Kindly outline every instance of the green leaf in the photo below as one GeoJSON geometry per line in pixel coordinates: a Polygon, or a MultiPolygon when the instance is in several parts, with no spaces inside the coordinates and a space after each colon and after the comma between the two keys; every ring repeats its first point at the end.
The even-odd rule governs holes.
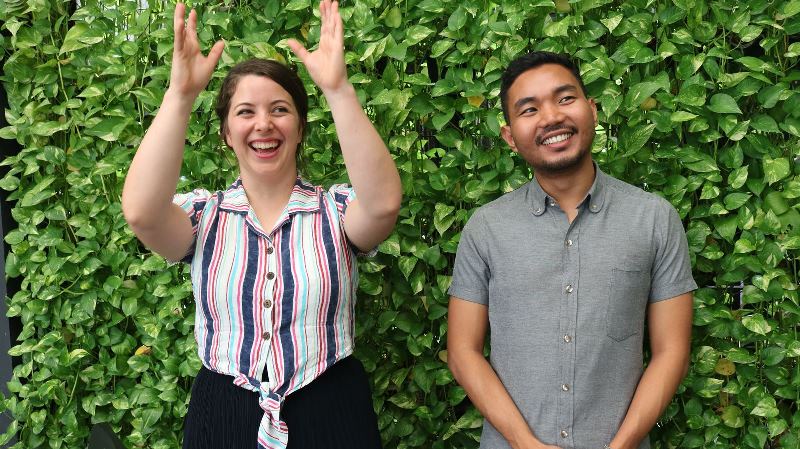
{"type": "Polygon", "coordinates": [[[742,322],[743,326],[752,332],[761,335],[765,335],[770,332],[772,328],[760,313],[757,313],[752,315],[746,316],[742,318],[742,322]]]}
{"type": "Polygon", "coordinates": [[[788,176],[791,170],[789,160],[785,158],[779,158],[773,159],[764,157],[762,166],[764,171],[765,181],[770,185],[788,176]]]}
{"type": "Polygon", "coordinates": [[[733,428],[740,428],[744,426],[745,422],[742,410],[737,406],[733,405],[729,405],[724,408],[721,415],[722,421],[726,426],[733,428]]]}
{"type": "Polygon", "coordinates": [[[386,25],[391,28],[396,28],[400,26],[402,22],[402,15],[400,9],[397,7],[392,7],[386,15],[385,20],[386,25]]]}
{"type": "Polygon", "coordinates": [[[742,112],[733,98],[727,94],[719,93],[712,96],[709,104],[708,109],[714,112],[722,114],[731,113],[741,114],[742,112]]]}
{"type": "Polygon", "coordinates": [[[771,396],[767,396],[760,400],[758,403],[750,413],[753,415],[769,418],[773,418],[779,415],[779,411],[777,408],[775,399],[771,396]]]}
{"type": "Polygon", "coordinates": [[[670,121],[674,123],[678,123],[688,121],[693,119],[697,117],[697,115],[686,111],[677,111],[672,113],[670,117],[670,121]]]}
{"type": "Polygon", "coordinates": [[[775,346],[770,346],[761,350],[761,356],[762,360],[766,366],[773,366],[778,364],[785,358],[786,354],[786,350],[783,348],[775,346]]]}
{"type": "Polygon", "coordinates": [[[434,210],[434,225],[438,233],[443,236],[445,233],[451,226],[455,220],[455,214],[453,214],[455,207],[440,203],[437,203],[434,210]]]}
{"type": "Polygon", "coordinates": [[[85,44],[79,40],[88,34],[89,30],[89,26],[87,23],[78,21],[67,32],[62,43],[59,53],[63,53],[77,50],[89,46],[89,44],[85,44]]]}
{"type": "Polygon", "coordinates": [[[418,258],[411,256],[401,256],[398,260],[398,265],[405,278],[408,280],[411,273],[416,265],[418,258]]]}
{"type": "Polygon", "coordinates": [[[648,142],[655,128],[656,124],[649,124],[647,125],[624,129],[620,137],[620,149],[623,153],[619,157],[626,157],[636,153],[648,142]]]}
{"type": "Polygon", "coordinates": [[[747,179],[748,175],[748,167],[749,166],[745,165],[734,170],[730,173],[727,180],[729,185],[731,189],[737,189],[744,185],[747,179]]]}
{"type": "Polygon", "coordinates": [[[434,33],[434,30],[422,25],[414,25],[406,30],[406,43],[410,46],[414,45],[422,41],[430,36],[434,33]]]}
{"type": "Polygon", "coordinates": [[[467,22],[467,12],[465,8],[460,6],[449,16],[447,23],[447,28],[454,31],[459,30],[465,26],[467,22]]]}
{"type": "Polygon", "coordinates": [[[115,117],[111,117],[101,121],[90,129],[86,131],[87,134],[98,137],[103,140],[110,142],[118,141],[123,131],[131,122],[130,118],[115,117]]]}
{"type": "Polygon", "coordinates": [[[631,87],[626,96],[626,104],[629,109],[638,108],[647,98],[652,96],[655,92],[661,88],[661,84],[656,82],[652,82],[651,81],[638,83],[631,87]]]}
{"type": "Polygon", "coordinates": [[[749,193],[737,193],[739,192],[726,195],[724,202],[725,206],[727,210],[735,210],[744,205],[747,201],[752,195],[749,193]]]}
{"type": "Polygon", "coordinates": [[[283,7],[288,11],[299,11],[307,9],[313,6],[311,4],[308,0],[291,0],[283,7]]]}

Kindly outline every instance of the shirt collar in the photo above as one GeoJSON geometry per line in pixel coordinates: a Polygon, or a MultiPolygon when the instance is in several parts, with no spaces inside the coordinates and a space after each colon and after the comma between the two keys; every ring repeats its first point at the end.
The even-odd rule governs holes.
{"type": "MultiPolygon", "coordinates": [[[[319,210],[319,193],[318,188],[298,176],[293,187],[289,200],[286,207],[286,211],[289,215],[300,212],[315,212],[319,210]]],[[[224,193],[219,208],[226,211],[246,213],[250,209],[250,205],[240,177],[224,193]]]]}
{"type": "MultiPolygon", "coordinates": [[[[595,178],[585,198],[580,204],[586,203],[589,211],[593,213],[599,213],[602,209],[604,204],[608,181],[608,175],[601,171],[595,162],[593,162],[595,169],[595,178]]],[[[535,216],[543,215],[549,203],[550,197],[542,188],[535,176],[534,179],[530,182],[527,195],[532,212],[535,216]]]]}

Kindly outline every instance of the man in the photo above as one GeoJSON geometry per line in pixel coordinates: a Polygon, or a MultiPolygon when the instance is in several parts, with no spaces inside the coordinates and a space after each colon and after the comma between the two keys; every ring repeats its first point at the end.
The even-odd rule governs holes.
{"type": "Polygon", "coordinates": [[[507,125],[502,128],[502,138],[533,167],[535,178],[530,183],[478,209],[464,228],[458,250],[450,292],[448,344],[449,367],[485,419],[481,449],[622,449],[649,448],[647,434],[670,401],[689,365],[693,281],[684,230],[676,210],[665,200],[606,175],[591,161],[591,147],[598,116],[594,101],[588,98],[577,67],[565,57],[547,52],[532,52],[512,62],[503,76],[500,96],[507,125]],[[643,374],[642,354],[645,317],[647,321],[652,358],[643,374]],[[487,326],[491,333],[491,365],[482,355],[487,326]]]}

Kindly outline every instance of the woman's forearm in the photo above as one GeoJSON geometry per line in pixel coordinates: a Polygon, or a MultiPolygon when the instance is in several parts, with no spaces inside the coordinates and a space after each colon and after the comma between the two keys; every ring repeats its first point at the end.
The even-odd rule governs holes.
{"type": "Polygon", "coordinates": [[[399,209],[402,196],[402,189],[399,176],[394,162],[384,142],[361,107],[352,84],[347,83],[335,92],[324,92],[332,113],[344,160],[349,177],[364,213],[376,218],[391,216],[393,220],[399,209]]]}

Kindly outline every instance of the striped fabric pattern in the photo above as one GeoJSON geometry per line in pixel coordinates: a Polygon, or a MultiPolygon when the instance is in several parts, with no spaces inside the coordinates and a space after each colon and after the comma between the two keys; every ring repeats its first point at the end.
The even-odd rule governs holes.
{"type": "Polygon", "coordinates": [[[227,190],[214,192],[199,189],[189,193],[176,195],[174,200],[190,217],[196,242],[184,260],[191,265],[191,276],[196,304],[195,331],[199,357],[208,369],[233,377],[236,385],[258,393],[260,407],[265,410],[258,436],[258,449],[284,449],[288,441],[288,428],[279,418],[281,405],[286,396],[311,382],[335,362],[352,354],[354,333],[353,308],[358,283],[355,248],[348,242],[343,229],[344,211],[355,196],[353,189],[343,183],[326,190],[298,178],[285,210],[272,229],[263,228],[249,204],[240,179],[227,190]]]}

